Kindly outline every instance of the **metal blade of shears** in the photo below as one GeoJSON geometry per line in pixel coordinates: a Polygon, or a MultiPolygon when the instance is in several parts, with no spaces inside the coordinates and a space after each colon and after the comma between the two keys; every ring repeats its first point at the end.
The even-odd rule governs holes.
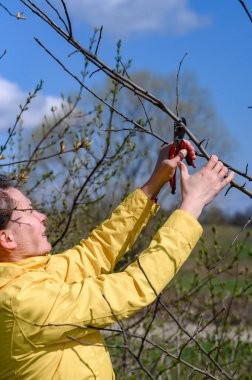
{"type": "Polygon", "coordinates": [[[182,124],[187,125],[186,120],[184,117],[181,117],[180,121],[175,121],[174,124],[174,141],[176,144],[180,144],[184,137],[185,133],[185,132],[184,128],[182,124]]]}

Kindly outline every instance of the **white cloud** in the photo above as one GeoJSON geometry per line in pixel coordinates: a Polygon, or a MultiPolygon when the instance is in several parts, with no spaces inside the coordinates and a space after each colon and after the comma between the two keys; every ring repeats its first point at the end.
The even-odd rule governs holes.
{"type": "MultiPolygon", "coordinates": [[[[24,105],[28,94],[21,89],[17,84],[6,79],[0,76],[0,130],[6,130],[11,127],[12,127],[20,110],[19,108],[19,104],[24,105]]],[[[61,99],[57,97],[49,96],[45,96],[41,94],[43,93],[38,93],[37,97],[32,101],[29,107],[29,110],[23,113],[22,118],[25,127],[31,128],[37,125],[42,121],[45,114],[49,114],[52,106],[60,107],[61,103],[61,99]]]]}
{"type": "Polygon", "coordinates": [[[103,25],[106,31],[116,37],[124,37],[130,34],[152,31],[163,31],[174,34],[185,33],[193,29],[208,25],[210,21],[209,17],[199,14],[189,7],[188,0],[97,0],[71,0],[68,5],[69,9],[73,15],[81,21],[85,21],[94,27],[99,27],[103,25]]]}

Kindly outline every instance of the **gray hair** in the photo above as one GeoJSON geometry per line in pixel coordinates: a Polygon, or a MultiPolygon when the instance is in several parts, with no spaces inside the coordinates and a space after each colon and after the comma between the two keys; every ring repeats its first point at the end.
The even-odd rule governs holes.
{"type": "Polygon", "coordinates": [[[5,175],[0,175],[0,230],[6,228],[7,225],[11,218],[14,207],[14,202],[12,199],[5,190],[6,190],[11,187],[12,187],[10,179],[5,175]]]}

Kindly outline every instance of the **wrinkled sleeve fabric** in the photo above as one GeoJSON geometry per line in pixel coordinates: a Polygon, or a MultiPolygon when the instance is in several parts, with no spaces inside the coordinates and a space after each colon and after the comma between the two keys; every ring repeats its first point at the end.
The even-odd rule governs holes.
{"type": "Polygon", "coordinates": [[[198,222],[189,214],[181,210],[177,210],[170,217],[160,230],[155,235],[149,247],[130,265],[123,272],[87,278],[81,282],[70,285],[64,282],[58,282],[46,273],[39,278],[31,273],[30,281],[18,291],[13,302],[13,309],[17,322],[28,340],[37,346],[41,346],[66,341],[69,335],[76,338],[85,336],[94,327],[103,327],[121,319],[126,318],[151,303],[175,275],[188,256],[202,234],[202,229],[198,222]],[[77,328],[73,325],[82,325],[83,329],[77,328]]]}
{"type": "Polygon", "coordinates": [[[51,256],[51,264],[63,271],[59,274],[63,277],[65,281],[79,281],[88,275],[97,276],[101,274],[106,274],[112,271],[115,265],[122,256],[129,250],[136,240],[142,230],[157,212],[159,208],[157,204],[150,200],[141,189],[137,189],[127,197],[124,200],[113,212],[110,217],[99,226],[91,232],[88,238],[81,240],[79,244],[62,254],[51,256]],[[67,278],[65,274],[66,269],[67,265],[67,278]]]}

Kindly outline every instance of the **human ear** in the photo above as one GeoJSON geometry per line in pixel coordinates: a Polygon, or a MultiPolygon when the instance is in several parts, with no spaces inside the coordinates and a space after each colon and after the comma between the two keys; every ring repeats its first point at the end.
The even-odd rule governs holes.
{"type": "Polygon", "coordinates": [[[0,247],[4,248],[6,250],[13,250],[17,248],[17,245],[12,233],[10,230],[0,230],[0,247]]]}

